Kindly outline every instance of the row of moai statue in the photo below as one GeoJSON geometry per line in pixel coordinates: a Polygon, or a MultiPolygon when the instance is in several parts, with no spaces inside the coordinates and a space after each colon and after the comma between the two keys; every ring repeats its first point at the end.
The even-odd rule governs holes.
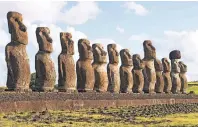
{"type": "MultiPolygon", "coordinates": [[[[143,41],[144,52],[144,56],[143,60],[138,54],[131,55],[128,49],[123,49],[119,52],[117,51],[116,44],[110,44],[107,46],[108,54],[100,43],[96,43],[91,46],[89,40],[85,39],[79,39],[78,44],[79,59],[76,63],[76,69],[73,57],[74,53],[74,42],[70,33],[64,32],[60,32],[60,39],[62,51],[58,57],[58,90],[62,92],[71,92],[77,90],[81,92],[95,91],[99,92],[130,93],[172,93],[186,93],[187,85],[187,80],[186,76],[187,66],[182,62],[177,62],[181,57],[180,51],[176,50],[172,51],[169,56],[171,61],[171,67],[167,58],[163,58],[162,62],[156,58],[156,51],[151,41],[147,40],[143,41]],[[121,65],[119,69],[119,55],[121,59],[121,65]],[[107,66],[107,53],[109,57],[109,62],[107,66]]],[[[8,12],[7,16],[8,22],[9,32],[11,35],[11,42],[7,44],[5,52],[8,71],[7,80],[7,90],[12,91],[30,91],[30,78],[31,76],[28,56],[26,52],[26,48],[28,41],[27,29],[23,22],[22,15],[17,12],[8,12]]],[[[38,27],[36,30],[36,34],[39,50],[35,57],[36,81],[34,91],[53,91],[56,79],[56,74],[54,64],[50,56],[53,51],[52,40],[50,36],[50,30],[46,27],[38,27]]]]}

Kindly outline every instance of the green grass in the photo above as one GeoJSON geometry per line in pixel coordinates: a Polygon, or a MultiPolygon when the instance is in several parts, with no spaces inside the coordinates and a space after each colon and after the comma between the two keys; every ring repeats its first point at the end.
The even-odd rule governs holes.
{"type": "Polygon", "coordinates": [[[164,117],[161,118],[157,117],[149,118],[142,117],[138,117],[136,118],[138,122],[139,121],[145,121],[145,122],[147,121],[148,123],[151,122],[151,124],[147,124],[151,127],[154,126],[152,127],[167,126],[193,126],[197,125],[198,127],[198,120],[197,122],[198,113],[190,113],[188,114],[178,114],[168,115],[164,117]],[[155,122],[158,124],[152,124],[152,122],[155,123],[155,122]]]}
{"type": "MultiPolygon", "coordinates": [[[[101,114],[98,109],[92,109],[88,110],[82,109],[83,110],[73,111],[51,111],[47,112],[52,116],[46,119],[44,114],[43,119],[40,120],[35,122],[31,120],[34,115],[32,113],[28,112],[18,113],[0,114],[0,127],[146,127],[144,126],[150,127],[171,126],[193,126],[197,125],[198,127],[197,117],[198,119],[198,113],[180,114],[167,115],[163,117],[139,117],[131,118],[128,116],[119,117],[108,114],[101,114]],[[60,122],[62,118],[63,120],[64,118],[64,122],[60,122]],[[59,121],[56,120],[59,119],[59,121]]],[[[127,110],[124,110],[128,108],[112,108],[108,109],[105,109],[105,111],[110,112],[116,112],[125,114],[129,109],[127,110]]]]}
{"type": "Polygon", "coordinates": [[[197,93],[198,95],[198,85],[189,85],[187,92],[194,91],[196,95],[197,93]]]}

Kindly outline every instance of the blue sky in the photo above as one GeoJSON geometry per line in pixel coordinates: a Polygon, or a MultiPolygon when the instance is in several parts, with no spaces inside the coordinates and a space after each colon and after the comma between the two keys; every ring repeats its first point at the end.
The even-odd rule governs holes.
{"type": "MultiPolygon", "coordinates": [[[[17,11],[23,14],[24,22],[28,29],[29,40],[29,44],[27,47],[28,53],[30,60],[31,71],[34,72],[34,57],[38,49],[38,45],[36,41],[35,30],[37,26],[45,26],[50,28],[53,40],[54,52],[52,55],[57,70],[57,57],[60,52],[61,46],[60,48],[59,32],[71,32],[73,36],[73,40],[77,43],[78,39],[83,38],[88,38],[93,43],[99,42],[105,46],[110,43],[116,43],[120,49],[123,48],[129,48],[132,54],[138,53],[143,57],[143,49],[142,42],[147,39],[153,40],[152,41],[157,50],[157,56],[160,60],[163,57],[168,57],[169,52],[174,49],[182,50],[182,61],[188,65],[188,76],[189,80],[198,80],[198,60],[196,57],[196,51],[198,51],[198,2],[63,2],[38,1],[34,2],[0,2],[0,59],[2,60],[0,67],[1,74],[0,85],[4,85],[6,81],[6,75],[7,71],[6,67],[4,50],[5,46],[11,40],[8,31],[6,15],[8,11],[17,11]]],[[[76,61],[78,58],[77,46],[76,44],[74,57],[76,61]]]]}

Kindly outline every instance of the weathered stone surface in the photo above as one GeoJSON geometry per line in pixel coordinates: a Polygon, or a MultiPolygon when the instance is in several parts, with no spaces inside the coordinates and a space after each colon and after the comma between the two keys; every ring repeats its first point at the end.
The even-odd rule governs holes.
{"type": "Polygon", "coordinates": [[[186,75],[187,69],[187,65],[186,65],[181,61],[179,62],[180,72],[181,86],[181,90],[180,91],[184,94],[186,94],[187,93],[188,83],[186,75]]]}
{"type": "Polygon", "coordinates": [[[153,46],[151,41],[149,40],[145,40],[143,43],[144,53],[144,57],[143,62],[144,60],[145,67],[143,71],[144,77],[144,92],[152,93],[156,93],[154,92],[156,80],[156,74],[154,64],[154,60],[156,57],[156,51],[154,46],[153,46]]]}
{"type": "Polygon", "coordinates": [[[134,65],[133,72],[133,77],[134,81],[133,90],[134,93],[145,93],[143,92],[144,82],[144,76],[142,70],[143,72],[144,67],[144,63],[141,58],[139,54],[134,54],[132,58],[133,58],[133,67],[134,65]]]}
{"type": "Polygon", "coordinates": [[[164,81],[162,73],[163,69],[163,66],[160,60],[159,59],[155,59],[154,64],[155,65],[156,77],[155,92],[160,93],[165,93],[163,92],[164,90],[164,81]]]}
{"type": "Polygon", "coordinates": [[[180,51],[176,50],[172,51],[171,51],[169,55],[169,56],[171,60],[171,72],[172,88],[172,93],[176,94],[179,93],[180,93],[181,87],[181,80],[179,75],[180,73],[180,69],[178,61],[181,56],[180,51]]]}
{"type": "Polygon", "coordinates": [[[30,71],[29,61],[28,56],[26,50],[26,45],[28,44],[28,40],[27,29],[23,22],[22,14],[21,14],[17,12],[8,12],[7,15],[8,24],[9,32],[11,35],[11,42],[6,45],[5,51],[7,67],[8,71],[7,76],[7,83],[6,83],[8,90],[23,91],[29,91],[30,79],[31,76],[30,71]]]}
{"type": "Polygon", "coordinates": [[[37,41],[39,46],[39,50],[36,55],[35,57],[35,61],[36,77],[35,90],[38,91],[52,91],[54,88],[55,83],[56,79],[56,74],[54,64],[50,56],[50,55],[53,51],[52,42],[53,41],[51,37],[50,36],[50,32],[49,28],[45,27],[37,27],[36,32],[37,41]]]}
{"type": "Polygon", "coordinates": [[[184,95],[186,94],[174,95],[163,94],[151,95],[145,94],[141,95],[126,93],[128,94],[122,93],[124,94],[108,93],[96,93],[98,92],[91,93],[87,93],[69,94],[65,92],[33,92],[26,94],[28,93],[18,93],[14,92],[12,93],[4,92],[0,94],[0,112],[13,112],[36,111],[55,110],[72,110],[82,108],[87,108],[106,107],[110,107],[131,106],[138,106],[162,104],[188,103],[197,103],[198,101],[198,96],[196,95],[184,95]]]}
{"type": "Polygon", "coordinates": [[[133,91],[132,92],[133,84],[133,76],[132,72],[133,66],[133,60],[129,50],[127,49],[122,49],[120,52],[121,61],[122,63],[120,67],[120,77],[121,81],[120,90],[121,93],[132,93],[133,91]]]}
{"type": "Polygon", "coordinates": [[[92,91],[94,87],[95,79],[94,70],[92,66],[93,55],[89,40],[85,39],[79,39],[78,44],[78,50],[80,58],[78,60],[76,65],[77,81],[77,88],[79,92],[81,92],[92,91]]]}
{"type": "Polygon", "coordinates": [[[167,93],[171,93],[172,85],[171,77],[170,74],[171,68],[170,63],[167,58],[162,58],[163,71],[164,85],[164,92],[167,93]]]}
{"type": "Polygon", "coordinates": [[[118,64],[119,64],[119,53],[118,53],[116,44],[109,44],[107,47],[109,58],[109,62],[107,66],[108,78],[109,83],[108,86],[108,91],[110,92],[114,92],[118,93],[120,90],[120,76],[118,64]]]}
{"type": "Polygon", "coordinates": [[[73,58],[74,52],[74,40],[73,42],[71,33],[63,32],[61,32],[60,35],[60,39],[61,43],[62,51],[58,57],[58,70],[59,74],[58,85],[59,92],[60,91],[74,92],[76,89],[76,80],[75,63],[73,58]]]}
{"type": "Polygon", "coordinates": [[[94,60],[92,64],[92,65],[94,69],[95,79],[94,90],[98,92],[106,92],[108,87],[108,79],[106,67],[107,61],[107,53],[104,49],[102,45],[98,43],[96,43],[92,45],[93,54],[94,58],[94,60]]]}

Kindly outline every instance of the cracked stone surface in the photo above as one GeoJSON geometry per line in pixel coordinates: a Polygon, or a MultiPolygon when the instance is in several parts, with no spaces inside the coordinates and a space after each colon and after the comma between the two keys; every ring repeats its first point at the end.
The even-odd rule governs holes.
{"type": "Polygon", "coordinates": [[[94,90],[98,91],[99,92],[107,92],[108,84],[108,79],[106,67],[107,61],[107,52],[103,49],[105,48],[101,45],[102,44],[96,43],[92,45],[93,54],[94,58],[94,60],[92,64],[93,68],[94,68],[95,80],[94,90]]]}
{"type": "Polygon", "coordinates": [[[153,46],[151,41],[149,40],[145,40],[143,43],[144,53],[144,57],[143,62],[144,60],[145,67],[143,71],[144,77],[144,92],[149,93],[155,93],[155,88],[156,78],[156,74],[154,64],[154,60],[156,57],[156,50],[154,46],[153,46]]]}
{"type": "Polygon", "coordinates": [[[31,77],[30,70],[29,59],[26,51],[26,47],[28,43],[28,39],[27,30],[26,26],[23,23],[23,19],[22,14],[21,14],[17,12],[8,12],[7,15],[8,24],[9,32],[11,35],[11,42],[7,44],[5,50],[5,54],[8,72],[7,75],[7,81],[6,85],[8,89],[8,91],[14,91],[12,90],[19,91],[29,91],[30,77],[31,77]]]}
{"type": "Polygon", "coordinates": [[[129,93],[131,92],[132,94],[133,90],[132,92],[133,84],[133,76],[132,72],[133,66],[133,60],[129,50],[127,49],[123,49],[120,51],[121,61],[122,63],[120,69],[120,77],[121,81],[120,92],[123,93],[129,93]]]}
{"type": "Polygon", "coordinates": [[[36,32],[37,41],[39,46],[39,50],[36,55],[35,58],[35,62],[36,76],[35,87],[35,91],[52,91],[54,88],[55,83],[56,79],[56,76],[55,67],[50,55],[53,51],[52,41],[53,43],[53,41],[51,37],[50,36],[50,31],[48,27],[37,27],[36,32]]]}
{"type": "Polygon", "coordinates": [[[118,67],[119,61],[119,53],[117,49],[117,45],[115,44],[108,44],[107,48],[109,57],[109,62],[107,66],[108,78],[109,83],[108,86],[108,91],[114,93],[112,92],[118,93],[120,90],[120,80],[119,65],[118,67]]]}
{"type": "Polygon", "coordinates": [[[92,91],[94,87],[95,81],[94,68],[93,70],[92,63],[93,57],[92,46],[91,48],[89,40],[85,39],[79,39],[78,44],[78,45],[79,58],[76,64],[77,83],[77,88],[79,92],[81,92],[92,91]]]}
{"type": "Polygon", "coordinates": [[[59,91],[68,92],[72,92],[76,90],[76,79],[75,64],[73,57],[74,53],[74,40],[73,42],[71,33],[65,32],[61,32],[60,35],[60,39],[61,43],[62,51],[58,57],[58,71],[59,75],[58,80],[58,89],[59,91]]]}

